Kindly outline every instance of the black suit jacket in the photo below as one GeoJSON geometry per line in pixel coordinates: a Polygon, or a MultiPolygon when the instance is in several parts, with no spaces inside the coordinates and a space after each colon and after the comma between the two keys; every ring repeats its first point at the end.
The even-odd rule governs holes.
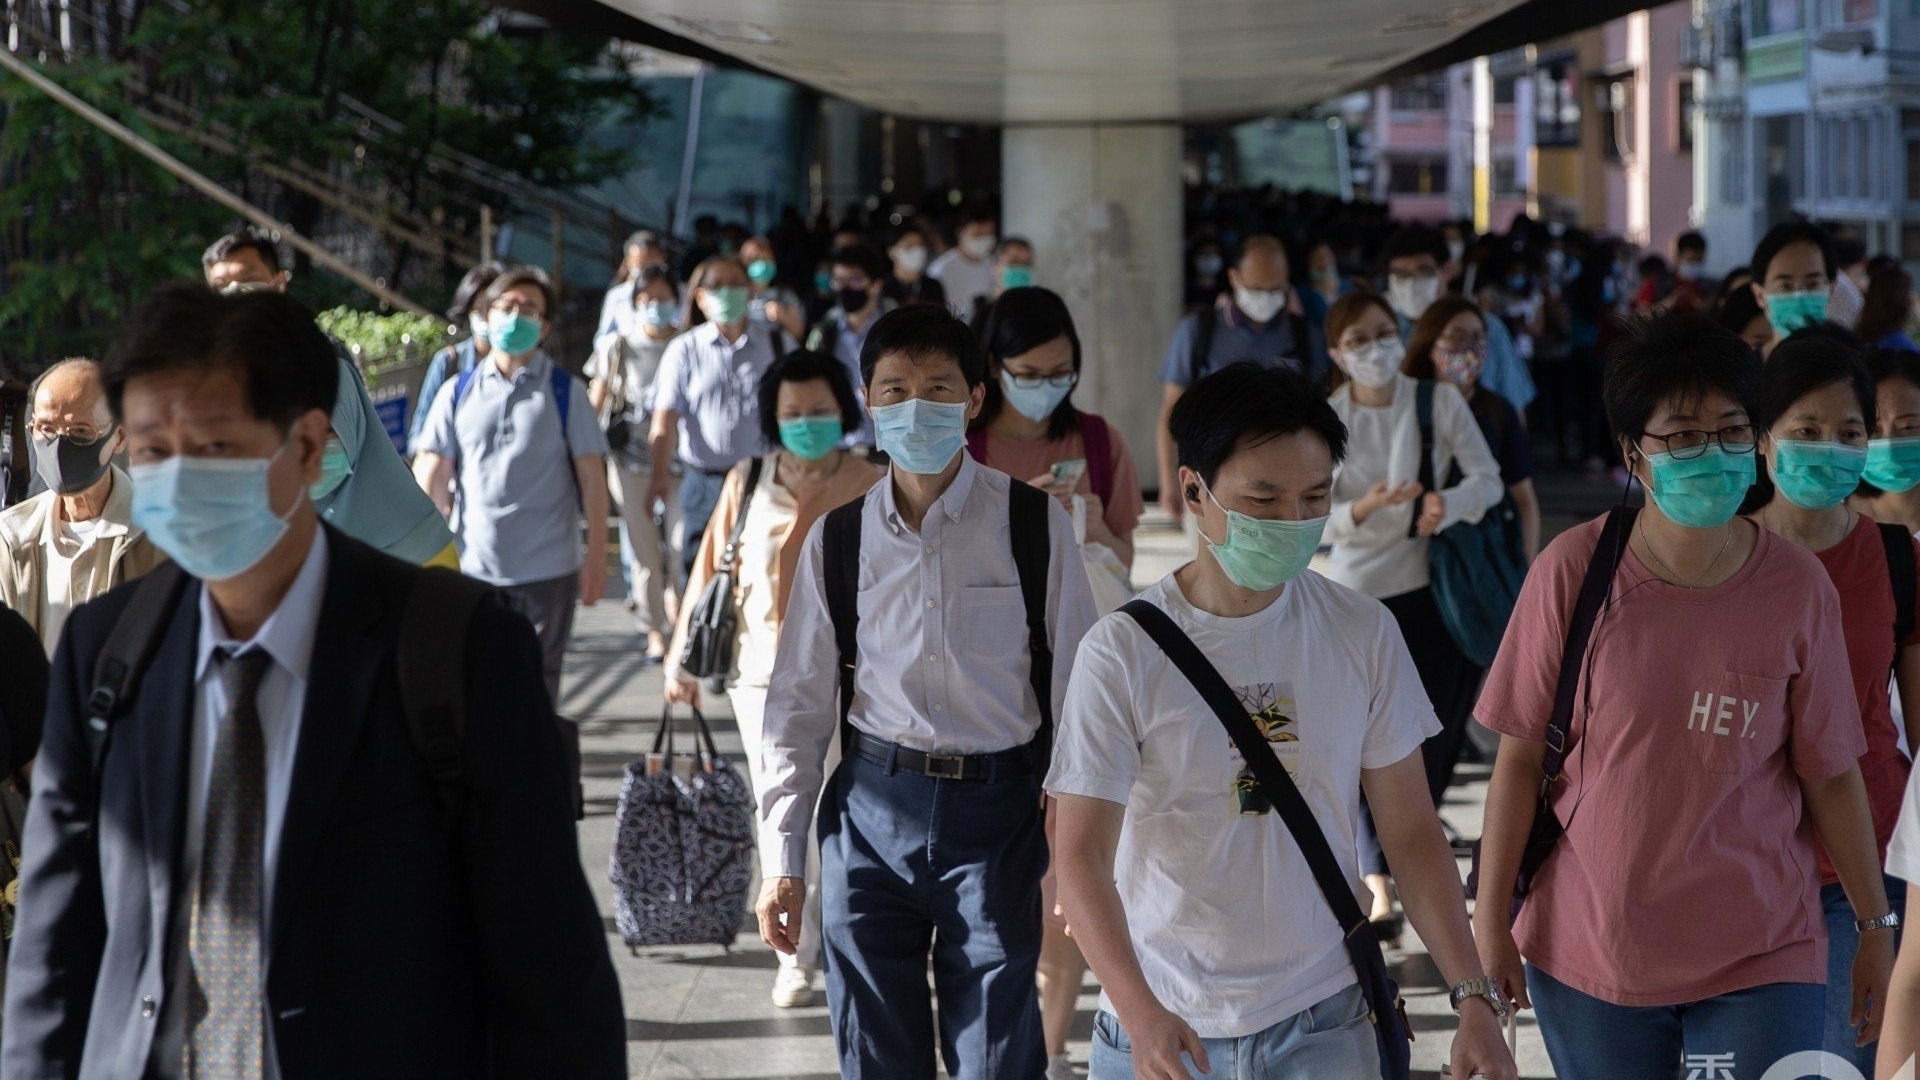
{"type": "MultiPolygon", "coordinates": [[[[558,738],[532,627],[495,599],[481,603],[468,636],[467,821],[451,828],[406,725],[395,671],[402,606],[418,570],[329,529],[328,572],[281,840],[267,953],[268,1007],[284,1080],[553,1077],[618,1078],[627,1075],[623,1012],[602,923],[581,868],[558,738]]],[[[167,999],[169,916],[187,893],[175,881],[183,830],[201,585],[189,586],[129,706],[113,726],[97,791],[82,717],[96,655],[131,593],[125,586],[73,613],[58,652],[26,833],[20,915],[9,961],[0,1074],[13,1080],[126,1080],[144,1075],[167,999]]]]}

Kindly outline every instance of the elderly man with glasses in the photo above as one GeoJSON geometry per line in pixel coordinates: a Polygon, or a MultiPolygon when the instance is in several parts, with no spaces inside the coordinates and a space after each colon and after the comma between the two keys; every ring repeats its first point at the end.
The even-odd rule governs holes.
{"type": "Polygon", "coordinates": [[[89,359],[67,359],[52,366],[36,380],[31,390],[30,443],[35,474],[48,490],[0,514],[0,601],[17,611],[33,627],[50,656],[71,609],[149,571],[165,558],[132,522],[132,482],[112,461],[125,442],[106,405],[98,366],[89,359]]]}

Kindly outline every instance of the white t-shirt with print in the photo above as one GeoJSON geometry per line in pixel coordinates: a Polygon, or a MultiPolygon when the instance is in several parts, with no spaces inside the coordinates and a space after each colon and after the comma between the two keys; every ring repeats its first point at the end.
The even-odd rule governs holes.
{"type": "MultiPolygon", "coordinates": [[[[1226,730],[1199,694],[1131,617],[1116,612],[1098,623],[1080,645],[1057,734],[1047,789],[1126,805],[1125,821],[1116,857],[1116,882],[1145,978],[1160,1002],[1206,1038],[1238,1038],[1266,1029],[1356,982],[1337,922],[1283,820],[1268,808],[1226,730]]],[[[1169,614],[1234,688],[1287,767],[1358,893],[1362,886],[1357,851],[1362,769],[1386,767],[1413,753],[1439,726],[1395,622],[1380,603],[1309,572],[1294,580],[1267,610],[1234,620],[1195,610],[1169,575],[1141,595],[1169,614]]]]}

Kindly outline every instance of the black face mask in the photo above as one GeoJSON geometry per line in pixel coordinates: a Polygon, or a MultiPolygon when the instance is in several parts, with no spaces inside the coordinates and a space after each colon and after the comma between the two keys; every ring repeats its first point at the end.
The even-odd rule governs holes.
{"type": "Polygon", "coordinates": [[[106,474],[110,463],[102,458],[103,442],[111,438],[112,428],[94,442],[84,445],[75,443],[68,436],[58,436],[48,443],[36,436],[31,440],[35,469],[51,490],[59,494],[70,495],[89,489],[106,474]]]}
{"type": "Polygon", "coordinates": [[[853,288],[849,287],[836,290],[836,299],[844,313],[854,313],[862,310],[867,307],[871,299],[867,288],[853,288]]]}

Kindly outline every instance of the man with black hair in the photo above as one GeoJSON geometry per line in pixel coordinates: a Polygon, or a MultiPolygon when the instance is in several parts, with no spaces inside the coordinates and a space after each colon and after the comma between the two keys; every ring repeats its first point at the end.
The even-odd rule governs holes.
{"type": "MultiPolygon", "coordinates": [[[[1099,622],[1082,643],[1046,788],[1058,799],[1059,899],[1104,992],[1095,1024],[1091,1077],[1165,1079],[1225,1068],[1238,1075],[1355,1077],[1379,1074],[1374,1026],[1336,915],[1270,792],[1195,685],[1134,616],[1122,611],[1099,622]]],[[[1357,837],[1363,789],[1408,911],[1453,994],[1461,1018],[1451,1057],[1453,1075],[1512,1080],[1517,1071],[1499,1032],[1504,1002],[1482,976],[1452,857],[1430,799],[1420,746],[1439,726],[1394,621],[1381,604],[1307,571],[1329,514],[1334,466],[1343,456],[1348,434],[1323,393],[1295,373],[1239,363],[1197,382],[1175,407],[1170,424],[1179,455],[1178,491],[1202,535],[1206,552],[1142,594],[1214,665],[1300,792],[1348,882],[1358,881],[1357,837]]]]}
{"type": "MultiPolygon", "coordinates": [[[[1447,284],[1457,269],[1451,262],[1447,242],[1439,230],[1423,225],[1408,225],[1390,235],[1381,257],[1387,286],[1385,294],[1398,319],[1403,340],[1411,337],[1412,326],[1446,290],[1447,284]]],[[[1498,394],[1523,413],[1537,395],[1533,379],[1519,355],[1512,335],[1501,319],[1486,320],[1487,348],[1479,385],[1498,394]]]]}
{"type": "Polygon", "coordinates": [[[266,290],[286,292],[291,279],[290,273],[282,269],[274,240],[262,230],[247,225],[212,242],[202,256],[202,268],[209,286],[220,291],[245,291],[266,290]]]}
{"type": "MultiPolygon", "coordinates": [[[[837,248],[830,258],[830,281],[835,304],[808,335],[806,348],[836,356],[846,366],[852,386],[862,386],[860,356],[867,336],[876,320],[899,305],[885,295],[887,266],[881,254],[865,243],[837,248]]],[[[843,446],[872,446],[872,431],[864,416],[858,428],[848,428],[843,446]]]]}
{"type": "Polygon", "coordinates": [[[985,205],[974,205],[965,210],[955,231],[955,246],[933,260],[927,271],[928,276],[942,283],[950,310],[960,317],[971,317],[978,299],[991,295],[996,282],[994,255],[998,236],[998,215],[985,205]]]}
{"type": "Polygon", "coordinates": [[[780,637],[762,743],[763,849],[782,875],[767,879],[757,906],[762,935],[779,952],[795,950],[804,898],[807,843],[819,804],[825,978],[842,1076],[858,1080],[932,1075],[937,1046],[953,1080],[1038,1078],[1047,1068],[1034,983],[1041,941],[1040,881],[1047,859],[1039,785],[1078,643],[1096,613],[1069,519],[1059,503],[968,456],[964,432],[984,401],[985,360],[969,327],[942,308],[913,304],[880,317],[866,338],[860,364],[879,449],[891,459],[890,478],[818,523],[805,539],[780,637]],[[845,755],[830,780],[821,774],[836,729],[845,755]],[[926,972],[931,949],[940,1028],[936,1035],[926,972]]]}
{"type": "Polygon", "coordinates": [[[1750,266],[1753,277],[1750,287],[1774,332],[1772,338],[1760,349],[1763,360],[1777,344],[1793,331],[1828,320],[1838,271],[1835,243],[1829,231],[1807,221],[1788,221],[1775,226],[1766,233],[1756,247],[1750,266]]]}
{"type": "Polygon", "coordinates": [[[130,443],[134,520],[174,562],[73,612],[59,647],[25,833],[20,909],[10,950],[1,1073],[13,1077],[275,1080],[280,1077],[625,1077],[624,1015],[600,917],[579,863],[562,748],[531,628],[490,591],[386,556],[321,522],[309,490],[319,478],[339,372],[332,346],[302,306],[275,292],[224,296],[186,282],[159,289],[128,319],[102,365],[107,403],[130,443]],[[429,765],[409,703],[423,676],[400,657],[451,638],[461,722],[449,772],[429,765]],[[472,603],[465,622],[418,622],[415,592],[472,603]]]}

